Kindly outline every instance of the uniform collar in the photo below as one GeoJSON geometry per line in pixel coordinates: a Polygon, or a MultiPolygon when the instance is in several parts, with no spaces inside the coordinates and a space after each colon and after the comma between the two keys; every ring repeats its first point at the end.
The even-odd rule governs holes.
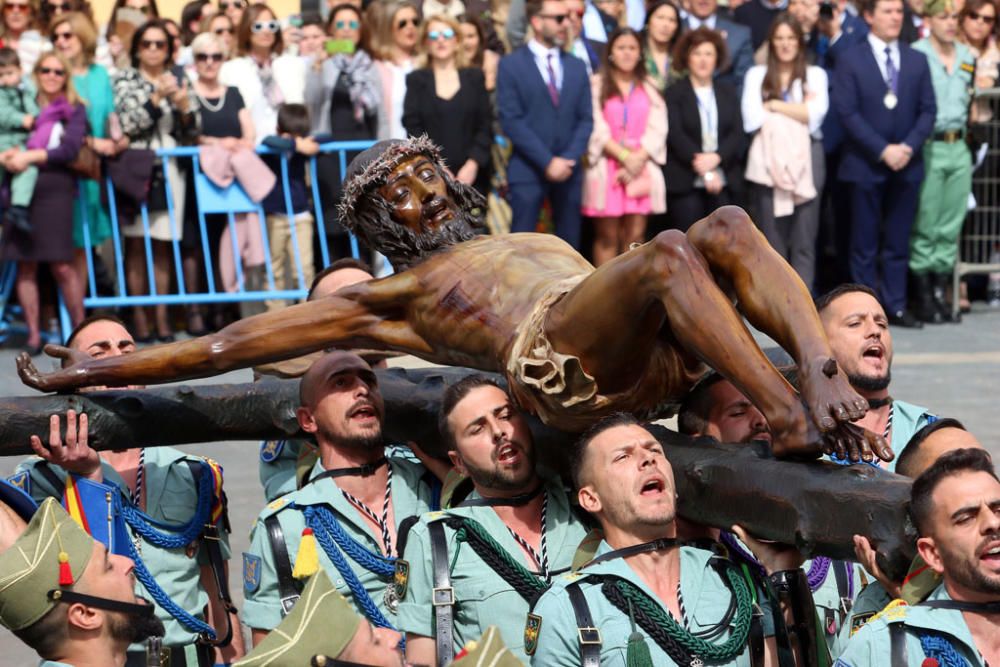
{"type": "MultiPolygon", "coordinates": [[[[963,643],[974,655],[978,655],[979,651],[974,641],[961,611],[950,609],[936,609],[918,605],[906,607],[905,623],[907,627],[921,629],[946,634],[963,643]]],[[[945,587],[943,582],[928,596],[927,601],[944,600],[952,600],[945,587]]]]}

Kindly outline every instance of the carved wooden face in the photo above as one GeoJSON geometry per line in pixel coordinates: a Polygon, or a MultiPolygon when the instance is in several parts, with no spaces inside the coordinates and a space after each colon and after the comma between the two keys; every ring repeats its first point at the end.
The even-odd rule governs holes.
{"type": "Polygon", "coordinates": [[[389,205],[392,210],[391,216],[394,222],[403,226],[417,234],[435,230],[456,217],[456,207],[448,191],[446,182],[436,165],[426,156],[418,155],[402,162],[391,172],[385,185],[379,187],[379,193],[389,205]]]}

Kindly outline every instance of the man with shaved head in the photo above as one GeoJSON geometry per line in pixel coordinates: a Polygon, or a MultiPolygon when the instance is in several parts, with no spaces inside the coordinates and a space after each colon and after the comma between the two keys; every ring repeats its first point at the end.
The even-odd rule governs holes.
{"type": "Polygon", "coordinates": [[[297,416],[301,429],[315,438],[320,456],[299,489],[270,503],[254,525],[249,552],[244,554],[244,622],[251,627],[255,646],[293,609],[306,579],[322,567],[339,590],[373,626],[395,629],[398,602],[393,585],[394,557],[398,555],[397,534],[403,519],[435,508],[439,484],[421,465],[409,458],[386,451],[382,433],[384,406],[374,371],[359,355],[344,351],[332,351],[319,358],[302,377],[297,416]]]}

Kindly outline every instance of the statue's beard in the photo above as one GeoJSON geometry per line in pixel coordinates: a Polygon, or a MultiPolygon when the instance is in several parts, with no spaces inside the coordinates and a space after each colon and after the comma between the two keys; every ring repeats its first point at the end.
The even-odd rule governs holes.
{"type": "Polygon", "coordinates": [[[379,234],[374,240],[374,248],[386,256],[397,271],[405,270],[419,263],[432,254],[445,248],[473,239],[477,235],[473,228],[475,218],[466,211],[459,209],[454,211],[454,217],[435,229],[418,233],[396,223],[391,224],[392,232],[379,234]]]}

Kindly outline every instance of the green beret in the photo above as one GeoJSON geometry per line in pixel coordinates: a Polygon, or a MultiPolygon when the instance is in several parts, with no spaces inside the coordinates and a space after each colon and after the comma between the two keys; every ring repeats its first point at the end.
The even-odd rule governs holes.
{"type": "Polygon", "coordinates": [[[30,626],[46,615],[58,603],[48,597],[48,591],[60,589],[61,572],[63,583],[70,585],[82,576],[93,553],[94,540],[54,499],[50,498],[43,502],[33,516],[25,531],[7,550],[0,554],[0,623],[14,632],[30,626]]]}
{"type": "Polygon", "coordinates": [[[309,579],[301,596],[287,617],[259,644],[245,657],[236,663],[236,667],[290,667],[309,665],[313,656],[319,654],[335,657],[341,653],[354,636],[362,620],[348,601],[336,590],[325,571],[321,569],[309,579]]]}
{"type": "Polygon", "coordinates": [[[923,13],[924,17],[931,17],[943,13],[956,11],[954,0],[925,0],[924,4],[923,13]]]}
{"type": "Polygon", "coordinates": [[[524,667],[522,662],[505,646],[497,626],[489,626],[480,639],[469,642],[453,663],[451,667],[478,667],[483,664],[492,667],[524,667]]]}

